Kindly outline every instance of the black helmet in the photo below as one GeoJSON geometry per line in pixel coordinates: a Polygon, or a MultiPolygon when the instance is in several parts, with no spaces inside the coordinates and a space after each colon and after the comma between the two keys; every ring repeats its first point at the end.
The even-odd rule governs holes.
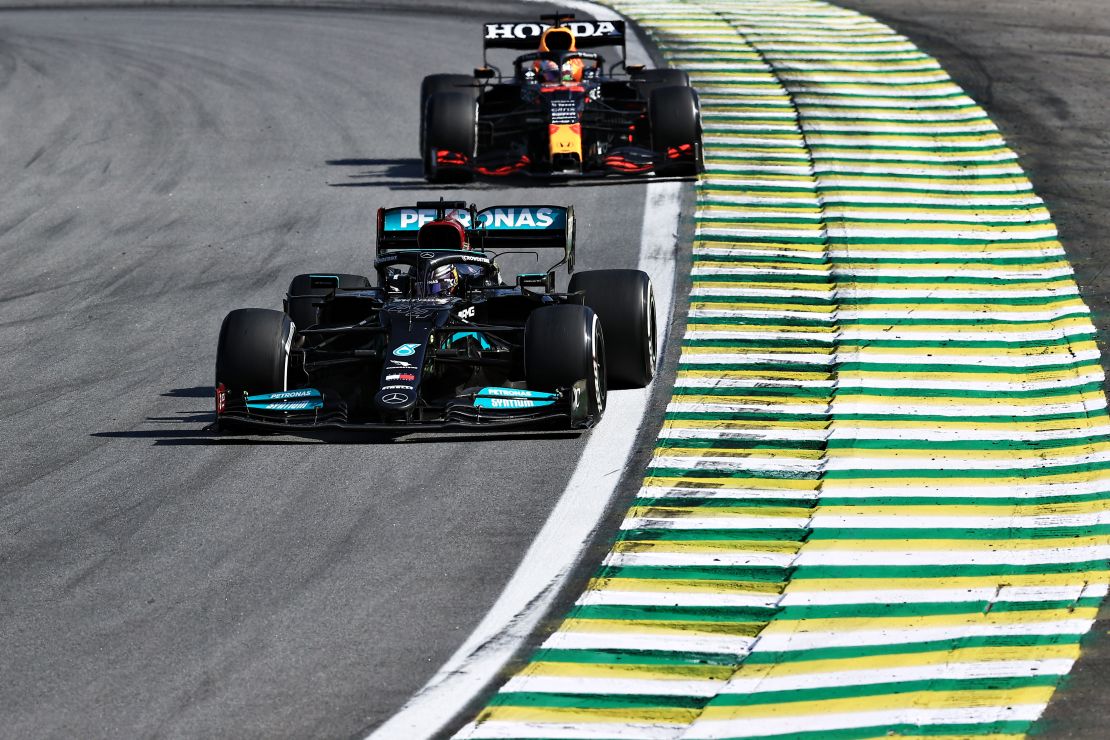
{"type": "Polygon", "coordinates": [[[442,297],[454,295],[459,283],[459,274],[454,264],[437,267],[429,276],[426,286],[425,294],[429,296],[442,297]]]}

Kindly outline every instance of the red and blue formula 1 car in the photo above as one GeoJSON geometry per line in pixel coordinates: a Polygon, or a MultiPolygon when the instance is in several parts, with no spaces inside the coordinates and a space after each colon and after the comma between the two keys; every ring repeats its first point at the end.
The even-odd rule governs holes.
{"type": "Polygon", "coordinates": [[[576,21],[572,15],[543,16],[544,23],[485,23],[483,66],[472,75],[436,74],[425,77],[421,90],[420,146],[425,176],[431,182],[467,182],[476,175],[499,176],[521,173],[540,175],[622,174],[693,175],[702,169],[702,131],[698,98],[683,70],[647,68],[625,65],[625,27],[623,21],[576,21]],[[532,49],[514,60],[511,74],[505,75],[487,62],[490,48],[532,49]],[[622,58],[607,70],[602,55],[584,49],[619,46],[622,58]]]}
{"type": "Polygon", "coordinates": [[[566,428],[589,428],[602,417],[610,384],[640,388],[652,380],[656,359],[656,315],[650,278],[638,270],[599,270],[574,273],[567,293],[555,291],[555,270],[563,265],[572,273],[575,259],[574,209],[557,206],[499,206],[479,210],[465,203],[440,201],[378,210],[375,285],[365,276],[327,272],[299,275],[292,279],[282,311],[254,308],[234,310],[223,320],[218,342],[215,379],[217,427],[298,430],[329,428],[410,430],[431,427],[540,424],[566,428]],[[562,258],[544,273],[517,275],[513,284],[503,282],[496,260],[499,251],[560,249],[562,258]]]}

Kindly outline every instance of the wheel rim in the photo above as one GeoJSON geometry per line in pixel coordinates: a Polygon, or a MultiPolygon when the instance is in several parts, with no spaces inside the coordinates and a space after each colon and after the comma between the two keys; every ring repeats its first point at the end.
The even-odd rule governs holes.
{"type": "Polygon", "coordinates": [[[605,374],[601,365],[601,356],[604,350],[604,341],[603,336],[599,330],[599,322],[595,314],[593,319],[592,342],[592,366],[594,385],[593,391],[598,414],[603,413],[605,405],[607,393],[605,374]]]}
{"type": "Polygon", "coordinates": [[[470,152],[472,164],[477,155],[479,133],[478,104],[476,99],[474,106],[474,116],[473,139],[473,144],[472,151],[470,152]]]}
{"type": "Polygon", "coordinates": [[[654,377],[655,368],[657,363],[657,340],[656,307],[654,295],[652,287],[648,285],[648,315],[646,323],[648,355],[647,376],[649,380],[654,377]]]}

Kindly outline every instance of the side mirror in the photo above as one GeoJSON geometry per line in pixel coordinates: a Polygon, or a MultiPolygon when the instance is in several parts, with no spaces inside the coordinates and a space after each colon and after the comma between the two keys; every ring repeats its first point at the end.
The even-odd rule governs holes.
{"type": "Polygon", "coordinates": [[[641,73],[645,70],[645,65],[641,64],[635,64],[633,65],[626,65],[626,71],[631,75],[635,75],[641,73]]]}
{"type": "Polygon", "coordinates": [[[554,292],[555,286],[555,273],[552,271],[547,273],[526,273],[517,275],[517,284],[519,288],[534,287],[543,287],[548,294],[554,292]]]}
{"type": "Polygon", "coordinates": [[[495,76],[495,71],[489,67],[474,68],[474,77],[478,79],[489,79],[495,76]]]}

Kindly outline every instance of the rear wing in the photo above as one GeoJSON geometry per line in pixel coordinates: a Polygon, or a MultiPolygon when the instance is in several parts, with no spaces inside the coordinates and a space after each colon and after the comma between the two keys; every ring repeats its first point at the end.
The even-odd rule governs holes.
{"type": "Polygon", "coordinates": [[[550,268],[548,272],[565,263],[573,273],[575,258],[575,220],[573,206],[532,205],[493,206],[480,210],[463,202],[444,201],[419,202],[413,207],[380,208],[378,212],[376,254],[392,250],[417,248],[417,236],[421,226],[434,220],[447,218],[456,220],[463,226],[472,249],[481,250],[516,249],[527,250],[553,248],[563,249],[563,259],[550,268]]]}
{"type": "Polygon", "coordinates": [[[542,33],[553,25],[567,28],[575,35],[577,50],[606,47],[620,47],[622,63],[627,56],[625,22],[618,20],[596,20],[576,21],[573,15],[560,15],[558,16],[543,16],[541,20],[550,20],[554,23],[538,22],[493,22],[484,24],[483,47],[483,58],[485,62],[487,49],[494,48],[537,51],[542,33]]]}

